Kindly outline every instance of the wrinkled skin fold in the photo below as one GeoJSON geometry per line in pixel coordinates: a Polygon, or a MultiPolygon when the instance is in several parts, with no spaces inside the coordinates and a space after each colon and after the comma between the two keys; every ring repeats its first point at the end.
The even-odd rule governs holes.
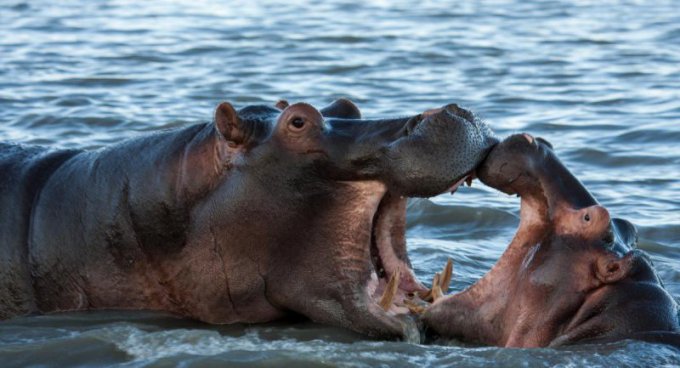
{"type": "Polygon", "coordinates": [[[495,147],[476,173],[483,183],[508,194],[516,194],[521,197],[520,224],[515,237],[494,267],[476,283],[462,292],[440,298],[423,310],[422,319],[430,332],[442,336],[477,343],[507,347],[545,347],[597,341],[609,341],[629,338],[680,345],[677,304],[665,290],[648,257],[636,248],[637,232],[630,222],[617,218],[611,219],[608,212],[558,160],[548,142],[524,133],[507,138],[495,147]]]}
{"type": "Polygon", "coordinates": [[[315,321],[340,326],[371,336],[418,341],[419,333],[406,308],[398,305],[404,295],[425,289],[414,277],[405,248],[405,201],[408,196],[432,196],[447,190],[475,169],[497,141],[489,129],[466,111],[454,105],[403,118],[366,120],[351,101],[342,99],[319,111],[306,103],[247,106],[237,111],[229,102],[216,107],[214,122],[143,136],[94,151],[64,150],[0,144],[0,272],[0,319],[30,313],[104,309],[141,309],[165,311],[211,323],[264,322],[299,314],[315,321]]]}

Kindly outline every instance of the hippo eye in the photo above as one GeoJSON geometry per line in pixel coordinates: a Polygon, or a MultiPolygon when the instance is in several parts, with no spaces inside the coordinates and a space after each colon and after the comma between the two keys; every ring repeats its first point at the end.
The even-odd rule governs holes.
{"type": "Polygon", "coordinates": [[[289,125],[292,129],[293,130],[298,131],[302,129],[304,127],[305,123],[304,119],[300,118],[301,117],[297,117],[290,121],[289,125]]]}

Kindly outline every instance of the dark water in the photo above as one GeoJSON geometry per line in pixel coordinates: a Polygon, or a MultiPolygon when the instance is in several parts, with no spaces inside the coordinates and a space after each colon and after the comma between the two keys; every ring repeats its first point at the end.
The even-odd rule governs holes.
{"type": "MultiPolygon", "coordinates": [[[[368,116],[409,114],[450,102],[459,102],[480,114],[501,136],[524,130],[549,139],[565,163],[612,213],[635,222],[640,231],[640,247],[650,253],[670,293],[680,297],[680,3],[676,1],[478,1],[444,3],[439,1],[366,1],[361,4],[334,0],[312,5],[299,2],[227,2],[219,5],[206,1],[34,1],[22,3],[0,1],[0,138],[8,140],[65,147],[97,147],[149,131],[210,119],[216,103],[226,99],[239,106],[252,103],[271,103],[280,98],[322,105],[341,95],[353,98],[368,116]]],[[[152,314],[106,312],[21,318],[0,323],[0,366],[97,364],[122,364],[127,366],[280,365],[416,366],[445,364],[461,366],[680,366],[680,352],[664,346],[629,341],[562,350],[544,349],[526,350],[455,346],[426,346],[366,340],[348,332],[313,324],[213,327],[152,314]]],[[[517,224],[518,201],[477,184],[452,195],[414,201],[410,205],[408,237],[416,274],[427,280],[450,256],[455,262],[454,290],[467,287],[491,267],[509,241],[517,224]]]]}

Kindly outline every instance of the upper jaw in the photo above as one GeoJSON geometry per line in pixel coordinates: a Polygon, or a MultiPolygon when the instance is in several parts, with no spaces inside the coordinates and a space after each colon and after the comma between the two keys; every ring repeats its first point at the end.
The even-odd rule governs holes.
{"type": "Polygon", "coordinates": [[[412,197],[431,197],[442,193],[447,190],[451,191],[456,183],[465,178],[479,166],[498,141],[493,132],[482,122],[477,119],[470,113],[453,104],[421,115],[411,134],[404,136],[389,144],[380,159],[387,171],[386,177],[394,192],[412,197]]]}

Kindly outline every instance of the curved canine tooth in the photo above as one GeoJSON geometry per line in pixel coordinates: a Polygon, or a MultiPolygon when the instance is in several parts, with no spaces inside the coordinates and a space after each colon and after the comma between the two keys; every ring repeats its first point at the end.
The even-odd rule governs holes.
{"type": "Polygon", "coordinates": [[[439,283],[441,290],[444,294],[448,293],[449,288],[450,284],[452,278],[453,264],[452,260],[449,258],[443,271],[442,276],[439,283]]]}
{"type": "Polygon", "coordinates": [[[451,259],[449,258],[445,267],[442,273],[435,273],[432,283],[432,288],[427,291],[423,292],[417,292],[415,295],[424,301],[428,302],[432,302],[447,293],[449,288],[452,277],[453,263],[451,259]]]}
{"type": "Polygon", "coordinates": [[[387,311],[391,306],[399,285],[400,277],[400,271],[398,268],[391,276],[387,286],[381,299],[379,304],[383,309],[387,311]]]}
{"type": "Polygon", "coordinates": [[[442,289],[441,289],[439,284],[434,284],[432,290],[432,298],[433,302],[437,300],[442,297],[443,297],[442,289]]]}
{"type": "Polygon", "coordinates": [[[441,288],[439,287],[439,283],[442,277],[442,275],[438,272],[437,271],[432,279],[432,286],[423,299],[424,300],[431,303],[434,301],[434,292],[435,287],[441,291],[441,288]]]}
{"type": "Polygon", "coordinates": [[[433,278],[432,284],[432,288],[427,291],[420,294],[418,294],[421,299],[428,302],[432,302],[433,300],[433,295],[435,284],[438,288],[439,287],[440,281],[441,276],[440,273],[436,273],[433,278]]]}
{"type": "Polygon", "coordinates": [[[440,285],[441,275],[440,273],[435,273],[435,275],[433,278],[431,291],[433,291],[435,286],[439,286],[440,285]]]}

